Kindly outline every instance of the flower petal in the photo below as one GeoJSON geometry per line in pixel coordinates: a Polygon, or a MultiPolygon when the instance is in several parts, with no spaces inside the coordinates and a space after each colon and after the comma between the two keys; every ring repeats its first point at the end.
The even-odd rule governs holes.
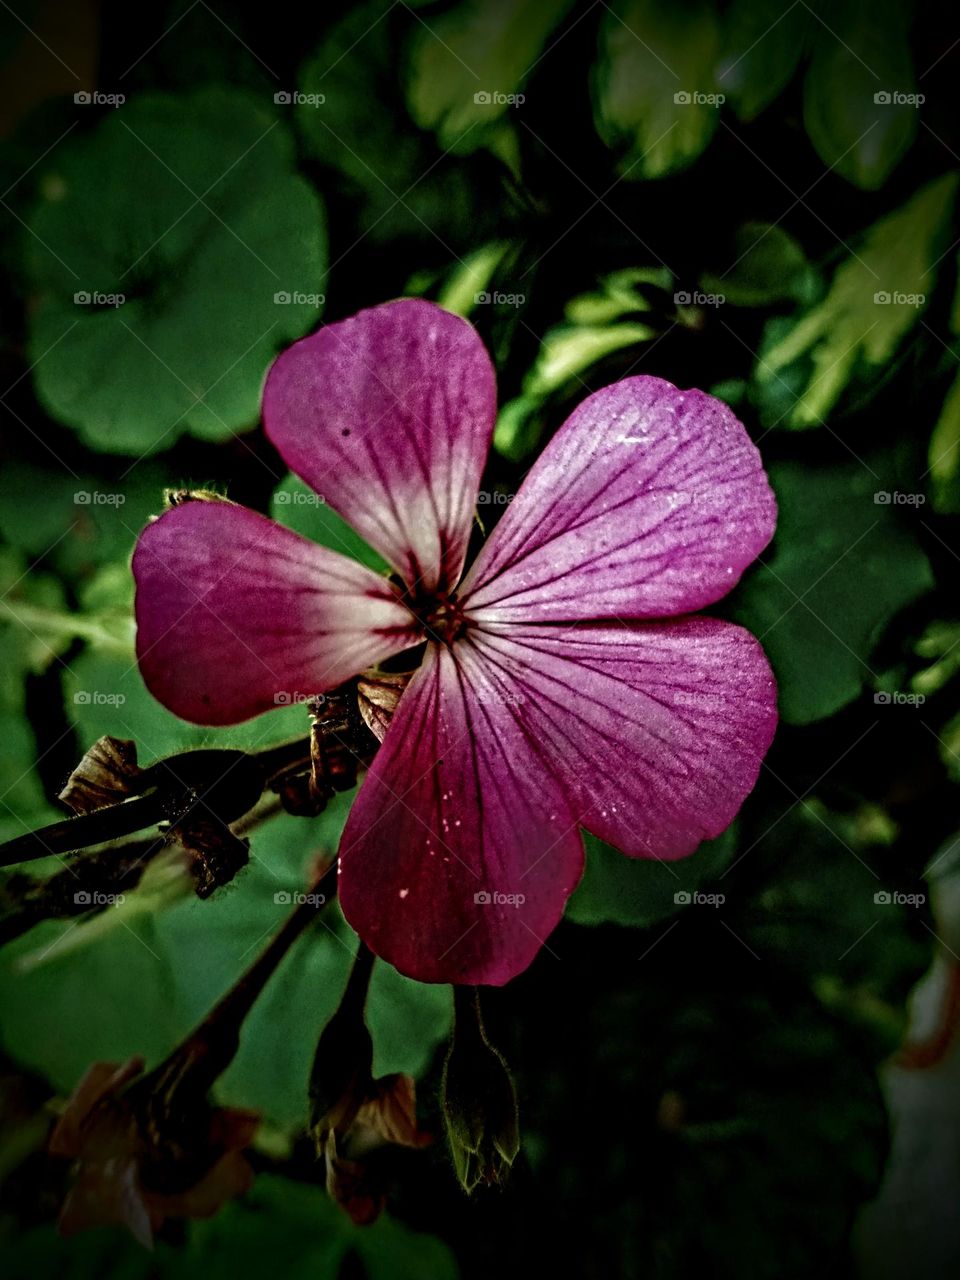
{"type": "Polygon", "coordinates": [[[340,847],[340,899],[344,914],[369,947],[405,974],[421,981],[502,984],[525,969],[559,920],[565,903],[582,873],[583,847],[575,820],[536,743],[528,734],[501,679],[492,679],[481,654],[466,640],[451,649],[429,645],[426,657],[407,689],[348,819],[340,847]]]}
{"type": "Polygon", "coordinates": [[[541,455],[468,574],[461,593],[476,619],[546,621],[662,617],[698,610],[724,596],[772,537],[776,518],[775,502],[757,451],[740,422],[724,403],[698,390],[681,391],[662,379],[643,376],[624,379],[589,396],[573,413],[541,455]]]}
{"type": "Polygon", "coordinates": [[[136,582],[137,656],[145,684],[161,703],[185,720],[210,725],[233,724],[300,696],[328,690],[368,666],[417,642],[414,620],[385,580],[348,558],[314,544],[257,513],[232,504],[197,502],[173,508],[145,528],[132,558],[136,582]]]}
{"type": "Polygon", "coordinates": [[[716,836],[730,824],[755,782],[777,723],[775,682],[759,642],[743,628],[716,619],[694,618],[658,624],[553,626],[511,625],[485,629],[476,636],[490,674],[503,688],[521,692],[523,722],[548,756],[581,825],[631,856],[671,859],[690,854],[703,839],[716,836]]]}
{"type": "Polygon", "coordinates": [[[408,586],[419,584],[427,591],[455,586],[462,569],[480,477],[489,447],[495,415],[495,380],[491,362],[475,330],[462,319],[427,301],[406,299],[363,311],[348,320],[326,326],[281,354],[270,371],[264,392],[263,415],[266,432],[290,468],[335,508],[403,577],[408,586]]]}

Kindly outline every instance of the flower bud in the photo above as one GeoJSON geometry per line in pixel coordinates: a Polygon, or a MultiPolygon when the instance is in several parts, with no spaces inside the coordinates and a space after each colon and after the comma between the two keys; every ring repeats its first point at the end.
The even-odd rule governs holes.
{"type": "Polygon", "coordinates": [[[361,946],[339,1008],[322,1032],[317,1045],[309,1085],[310,1116],[309,1125],[320,1154],[325,1134],[334,1130],[345,1132],[352,1123],[365,1097],[372,1076],[373,1042],[364,1020],[364,1008],[373,960],[372,952],[361,946]]]}
{"type": "Polygon", "coordinates": [[[469,1195],[479,1183],[502,1184],[519,1150],[519,1120],[515,1087],[504,1057],[486,1038],[476,992],[457,987],[455,1032],[444,1067],[442,1083],[442,1104],[453,1161],[460,1183],[469,1195]]]}

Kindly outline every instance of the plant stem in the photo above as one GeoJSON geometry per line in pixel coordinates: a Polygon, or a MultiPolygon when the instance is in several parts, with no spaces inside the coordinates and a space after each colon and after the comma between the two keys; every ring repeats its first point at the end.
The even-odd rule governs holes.
{"type": "Polygon", "coordinates": [[[205,1089],[225,1070],[237,1052],[242,1024],[277,968],[296,940],[313,921],[319,911],[335,894],[337,869],[335,861],[324,869],[311,888],[261,954],[186,1039],[152,1075],[163,1075],[185,1056],[192,1060],[203,1059],[202,1075],[205,1089]]]}

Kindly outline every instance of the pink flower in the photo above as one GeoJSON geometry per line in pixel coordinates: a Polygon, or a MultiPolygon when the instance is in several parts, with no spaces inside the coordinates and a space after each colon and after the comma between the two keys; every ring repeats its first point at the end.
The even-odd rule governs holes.
{"type": "Polygon", "coordinates": [[[495,415],[495,380],[489,357],[471,325],[428,302],[401,299],[324,328],[282,353],[268,375],[263,406],[266,433],[290,468],[336,509],[396,570],[391,581],[238,505],[196,502],[169,510],[142,533],[135,554],[139,662],[146,684],[163,705],[196,724],[234,724],[276,705],[278,691],[317,693],[425,640],[426,649],[352,809],[340,847],[340,896],[344,914],[370,948],[406,974],[422,981],[503,984],[527,966],[558,921],[583,869],[582,826],[634,857],[679,859],[727,827],[753,786],[776,725],[775,682],[759,644],[748,632],[721,620],[685,616],[724,597],[772,537],[777,510],[757,450],[732,412],[718,399],[647,376],[626,378],[587,397],[552,438],[464,577],[462,570],[495,415]]]}

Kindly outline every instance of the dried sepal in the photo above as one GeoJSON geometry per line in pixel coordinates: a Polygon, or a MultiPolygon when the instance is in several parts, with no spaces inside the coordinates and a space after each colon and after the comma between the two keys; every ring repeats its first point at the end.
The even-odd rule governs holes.
{"type": "Polygon", "coordinates": [[[143,772],[137,762],[137,749],[134,742],[105,735],[96,741],[87,751],[58,796],[75,814],[86,814],[120,802],[137,793],[143,772]]]}
{"type": "Polygon", "coordinates": [[[334,690],[311,699],[308,704],[311,717],[311,767],[310,784],[311,792],[317,800],[327,802],[334,793],[351,789],[357,782],[358,768],[367,763],[376,744],[370,740],[359,713],[355,681],[350,681],[334,690]]]}
{"type": "Polygon", "coordinates": [[[197,897],[205,900],[218,888],[230,882],[249,863],[249,839],[237,835],[224,823],[210,818],[193,820],[176,828],[176,838],[190,856],[190,869],[197,897]]]}
{"type": "Polygon", "coordinates": [[[360,713],[365,724],[378,741],[382,742],[404,691],[413,673],[388,673],[372,670],[362,674],[357,681],[357,694],[360,713]]]}

